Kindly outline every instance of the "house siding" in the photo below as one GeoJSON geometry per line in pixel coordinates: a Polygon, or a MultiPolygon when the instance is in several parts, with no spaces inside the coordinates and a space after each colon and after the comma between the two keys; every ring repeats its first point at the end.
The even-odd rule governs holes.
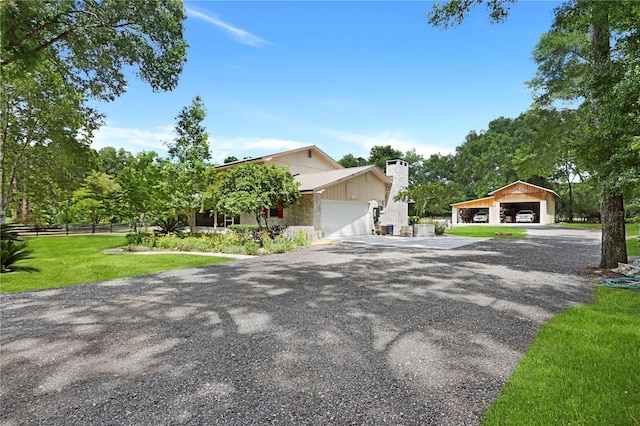
{"type": "Polygon", "coordinates": [[[378,179],[371,171],[367,173],[360,175],[346,181],[328,187],[322,194],[322,199],[326,200],[341,201],[351,201],[366,202],[373,200],[384,201],[386,196],[387,191],[386,184],[378,179]]]}
{"type": "Polygon", "coordinates": [[[295,152],[274,157],[272,163],[288,167],[293,175],[300,174],[310,174],[333,170],[340,168],[317,153],[312,150],[304,150],[299,152],[295,152]],[[311,152],[311,157],[309,157],[309,152],[311,152]]]}

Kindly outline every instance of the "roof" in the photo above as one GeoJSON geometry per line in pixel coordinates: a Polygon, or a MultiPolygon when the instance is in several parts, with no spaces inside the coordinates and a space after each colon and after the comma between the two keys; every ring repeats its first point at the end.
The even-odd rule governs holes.
{"type": "Polygon", "coordinates": [[[559,198],[559,196],[555,191],[539,186],[526,182],[519,180],[512,183],[489,193],[490,196],[502,191],[512,186],[514,186],[520,184],[550,193],[556,197],[559,198]]]}
{"type": "Polygon", "coordinates": [[[474,207],[477,208],[489,207],[493,204],[494,196],[490,196],[478,199],[461,202],[451,204],[452,208],[453,207],[459,208],[461,206],[466,205],[470,208],[474,207]]]}
{"type": "Polygon", "coordinates": [[[451,204],[452,207],[457,208],[483,208],[490,207],[496,199],[502,202],[508,202],[509,199],[516,197],[531,196],[534,194],[544,192],[551,194],[558,199],[559,195],[555,192],[549,189],[518,180],[518,181],[512,183],[489,193],[487,197],[461,202],[451,204]],[[527,187],[528,191],[517,190],[510,194],[508,189],[518,185],[527,187]],[[497,195],[500,193],[508,193],[506,194],[497,195]]]}
{"type": "Polygon", "coordinates": [[[275,157],[286,155],[302,151],[308,150],[312,150],[327,160],[332,163],[338,168],[345,168],[343,166],[321,150],[315,145],[309,145],[300,148],[279,152],[278,153],[268,154],[257,157],[248,158],[216,166],[216,170],[222,170],[239,165],[249,163],[258,163],[270,161],[275,157]]]}
{"type": "Polygon", "coordinates": [[[294,178],[300,183],[299,192],[314,192],[335,184],[352,178],[370,172],[374,173],[379,179],[388,184],[392,183],[391,178],[387,176],[375,165],[363,166],[340,169],[317,173],[303,175],[299,175],[294,178]]]}

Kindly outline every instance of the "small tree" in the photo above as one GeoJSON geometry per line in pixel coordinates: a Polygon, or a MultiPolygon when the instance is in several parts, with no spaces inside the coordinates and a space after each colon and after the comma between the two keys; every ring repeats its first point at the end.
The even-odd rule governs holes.
{"type": "MultiPolygon", "coordinates": [[[[298,183],[287,167],[272,164],[268,165],[245,164],[231,169],[222,173],[216,185],[210,189],[210,194],[214,202],[214,209],[220,212],[235,216],[245,213],[253,213],[260,228],[262,227],[263,210],[275,207],[282,208],[293,205],[299,198],[298,183]]],[[[268,228],[266,221],[264,225],[268,228]]]]}
{"type": "Polygon", "coordinates": [[[85,218],[89,219],[92,224],[97,224],[106,219],[110,219],[119,215],[117,199],[118,201],[120,186],[111,176],[101,172],[93,171],[85,180],[81,188],[73,192],[73,210],[77,213],[85,218]]]}
{"type": "Polygon", "coordinates": [[[214,167],[209,163],[211,156],[209,149],[208,134],[202,123],[206,115],[203,100],[197,95],[189,107],[184,107],[176,118],[175,129],[178,137],[174,141],[166,144],[175,172],[172,177],[175,190],[172,195],[173,206],[186,214],[189,220],[191,233],[195,233],[195,212],[203,208],[203,194],[208,185],[212,184],[215,171],[214,167]]]}
{"type": "Polygon", "coordinates": [[[123,209],[123,213],[126,218],[133,221],[134,225],[134,232],[138,232],[137,223],[141,221],[144,227],[149,221],[149,216],[153,213],[155,205],[160,203],[159,199],[159,193],[155,191],[159,184],[158,182],[162,175],[158,173],[159,165],[157,164],[158,156],[154,151],[149,153],[143,152],[131,158],[130,163],[124,166],[116,178],[121,187],[123,209]]]}
{"type": "Polygon", "coordinates": [[[402,200],[405,201],[413,201],[416,216],[423,217],[430,213],[436,215],[442,214],[455,199],[461,195],[458,187],[452,183],[433,182],[424,184],[414,184],[405,190],[400,192],[395,198],[396,201],[402,200]]]}

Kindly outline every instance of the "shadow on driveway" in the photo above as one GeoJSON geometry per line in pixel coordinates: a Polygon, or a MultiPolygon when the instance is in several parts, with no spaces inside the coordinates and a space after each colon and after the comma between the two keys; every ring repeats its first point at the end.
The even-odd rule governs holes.
{"type": "Polygon", "coordinates": [[[594,283],[574,272],[598,259],[598,241],[579,234],[560,238],[542,236],[516,240],[490,240],[454,250],[444,251],[341,243],[284,254],[92,284],[2,296],[0,419],[6,424],[244,424],[260,423],[309,424],[381,423],[408,424],[478,424],[542,324],[566,308],[591,301],[594,283]]]}

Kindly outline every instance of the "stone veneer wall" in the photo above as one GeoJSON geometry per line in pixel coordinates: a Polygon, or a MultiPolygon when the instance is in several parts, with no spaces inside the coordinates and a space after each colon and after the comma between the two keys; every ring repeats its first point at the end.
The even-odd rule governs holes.
{"type": "Polygon", "coordinates": [[[317,231],[315,230],[313,226],[290,226],[286,228],[285,233],[289,239],[293,239],[298,232],[303,232],[307,235],[307,240],[312,242],[316,241],[320,238],[317,231]]]}
{"type": "Polygon", "coordinates": [[[290,211],[285,216],[287,225],[292,226],[315,226],[314,219],[315,221],[315,211],[314,194],[302,194],[297,203],[289,208],[290,211]]]}

